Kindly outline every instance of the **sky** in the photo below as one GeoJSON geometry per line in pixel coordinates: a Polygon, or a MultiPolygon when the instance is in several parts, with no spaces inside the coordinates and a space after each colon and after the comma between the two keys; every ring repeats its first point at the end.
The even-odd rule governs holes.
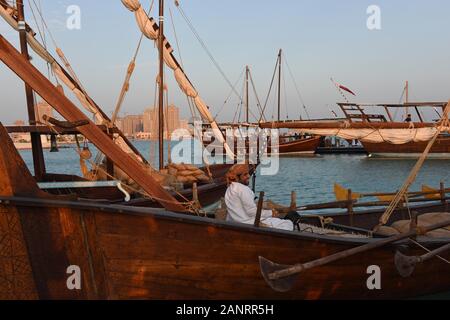
{"type": "MultiPolygon", "coordinates": [[[[257,93],[263,105],[266,98],[279,49],[282,48],[287,62],[283,66],[282,117],[297,118],[306,116],[287,66],[289,66],[311,118],[332,117],[330,109],[339,113],[336,102],[344,100],[330,80],[331,77],[355,92],[357,97],[346,96],[352,102],[381,102],[398,103],[406,80],[410,82],[410,101],[448,101],[450,97],[450,21],[447,14],[450,10],[450,2],[446,0],[421,1],[417,0],[323,0],[319,1],[291,0],[270,1],[266,0],[179,0],[182,9],[231,83],[236,83],[238,94],[243,91],[242,79],[237,82],[246,65],[250,66],[257,93]],[[370,5],[377,5],[381,11],[381,30],[368,30],[367,22],[371,15],[366,12],[370,5]]],[[[123,6],[120,0],[25,0],[27,21],[37,31],[36,22],[40,20],[34,4],[40,2],[43,16],[57,44],[63,51],[89,94],[107,114],[112,114],[130,61],[136,49],[140,36],[134,15],[123,6]],[[81,29],[69,30],[65,24],[70,15],[66,11],[70,5],[79,6],[81,14],[81,29]]],[[[225,102],[231,91],[230,86],[215,66],[172,1],[166,3],[165,33],[174,50],[175,57],[181,56],[186,73],[214,115],[219,114],[218,121],[230,121],[234,119],[240,101],[236,94],[225,102]],[[179,48],[175,37],[172,23],[175,27],[179,48]]],[[[155,103],[155,83],[158,66],[158,54],[151,40],[145,40],[140,49],[129,93],[123,106],[122,114],[138,114],[155,103]]],[[[19,119],[26,119],[26,107],[23,84],[8,67],[0,65],[0,94],[2,98],[1,123],[10,124],[19,119]]],[[[186,100],[173,79],[172,73],[167,70],[169,100],[181,109],[181,115],[187,119],[191,116],[186,100]]],[[[1,19],[0,33],[18,49],[18,35],[1,19]]],[[[270,120],[275,115],[276,101],[273,93],[268,100],[266,116],[270,120]]],[[[47,67],[32,53],[34,65],[48,76],[47,67]]],[[[47,32],[45,41],[53,54],[55,47],[47,32]]],[[[250,106],[256,116],[255,96],[250,94],[250,106]]],[[[150,8],[151,0],[140,0],[144,8],[150,8]]],[[[158,4],[155,0],[151,16],[157,16],[158,4]]]]}

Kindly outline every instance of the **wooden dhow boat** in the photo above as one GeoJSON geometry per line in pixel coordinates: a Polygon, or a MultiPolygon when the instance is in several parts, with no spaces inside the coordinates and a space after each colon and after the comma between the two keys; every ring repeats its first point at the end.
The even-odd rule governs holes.
{"type": "MultiPolygon", "coordinates": [[[[426,232],[450,226],[450,219],[442,221],[395,236],[381,239],[345,232],[340,233],[290,232],[260,227],[257,218],[254,226],[237,224],[188,214],[186,205],[177,201],[163,188],[144,173],[135,158],[129,156],[112,142],[104,132],[89,120],[77,129],[95,144],[116,165],[130,175],[150,196],[163,205],[165,209],[145,208],[122,204],[107,204],[48,193],[41,189],[21,158],[4,128],[0,126],[0,248],[0,298],[5,299],[343,299],[374,299],[403,298],[446,291],[450,288],[450,280],[447,276],[449,265],[442,260],[429,258],[439,256],[447,261],[450,257],[447,249],[450,238],[425,238],[426,232]],[[371,270],[377,267],[382,286],[371,282],[371,270]],[[419,234],[416,240],[420,247],[406,239],[419,234]],[[424,247],[431,251],[424,259],[424,247]],[[297,262],[316,261],[305,266],[297,262]],[[400,248],[403,255],[395,254],[400,248]],[[297,278],[299,270],[305,271],[297,278]],[[77,273],[81,283],[77,285],[77,273]]],[[[32,65],[0,36],[0,60],[8,66],[70,122],[85,120],[84,116],[35,69],[32,65]]]]}
{"type": "MultiPolygon", "coordinates": [[[[371,157],[396,158],[419,158],[436,131],[437,122],[426,122],[418,109],[433,109],[440,117],[447,104],[446,102],[410,102],[402,104],[372,104],[338,103],[345,115],[345,119],[336,120],[296,121],[272,123],[268,122],[260,125],[264,128],[288,128],[300,132],[325,136],[336,136],[348,140],[359,140],[371,157]],[[394,120],[391,109],[398,110],[416,110],[419,122],[398,122],[394,120]],[[366,108],[383,108],[387,114],[376,113],[372,114],[366,113],[366,108]]],[[[430,150],[429,158],[440,159],[450,159],[450,127],[445,126],[430,150]]]]}

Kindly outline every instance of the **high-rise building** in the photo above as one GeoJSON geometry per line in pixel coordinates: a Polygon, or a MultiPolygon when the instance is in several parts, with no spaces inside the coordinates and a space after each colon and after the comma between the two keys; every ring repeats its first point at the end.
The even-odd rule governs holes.
{"type": "Polygon", "coordinates": [[[165,124],[167,127],[168,137],[172,134],[174,130],[176,130],[180,128],[180,120],[179,113],[180,115],[179,109],[173,105],[171,105],[167,108],[166,112],[167,110],[165,117],[166,117],[165,124]]]}
{"type": "MultiPolygon", "coordinates": [[[[180,128],[180,112],[178,107],[171,105],[164,110],[164,138],[168,140],[174,131],[180,128]]],[[[150,133],[151,139],[158,139],[159,135],[159,108],[149,108],[144,111],[143,122],[143,128],[145,133],[150,133]]]]}
{"type": "Polygon", "coordinates": [[[141,115],[128,115],[121,119],[122,123],[122,131],[126,137],[133,137],[138,133],[143,131],[143,116],[141,115]]]}

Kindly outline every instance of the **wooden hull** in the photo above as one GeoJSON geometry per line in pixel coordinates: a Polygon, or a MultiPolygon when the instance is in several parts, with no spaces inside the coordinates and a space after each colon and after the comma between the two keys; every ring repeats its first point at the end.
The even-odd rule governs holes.
{"type": "MultiPolygon", "coordinates": [[[[382,299],[411,297],[450,290],[449,266],[439,260],[418,265],[411,278],[402,278],[397,272],[394,265],[394,254],[399,244],[375,250],[307,271],[299,276],[292,291],[285,293],[274,292],[265,282],[259,268],[258,257],[262,256],[282,264],[292,264],[312,260],[375,240],[354,240],[315,236],[311,234],[277,231],[227,223],[208,219],[152,210],[87,204],[31,199],[9,198],[9,203],[0,207],[1,235],[13,237],[22,233],[22,260],[29,260],[26,277],[20,275],[26,282],[22,286],[8,287],[7,282],[0,282],[0,298],[83,299],[382,299]],[[66,284],[68,276],[66,270],[71,264],[81,267],[82,290],[68,290],[66,284]],[[366,285],[368,278],[367,267],[378,264],[382,271],[382,290],[369,290],[366,285]],[[12,226],[4,222],[13,220],[14,215],[19,223],[12,226]]],[[[3,275],[7,265],[19,262],[14,248],[7,256],[2,256],[3,275]]],[[[442,241],[420,241],[430,249],[443,245],[442,241]]],[[[414,247],[408,247],[405,251],[411,255],[424,253],[414,247]]],[[[12,274],[8,279],[14,282],[19,275],[12,274]]],[[[448,252],[443,258],[450,258],[448,252]]]]}
{"type": "MultiPolygon", "coordinates": [[[[387,143],[378,143],[380,144],[363,142],[363,146],[370,155],[374,157],[408,158],[416,158],[420,156],[423,152],[427,146],[428,142],[412,142],[404,144],[399,145],[395,145],[387,143]]],[[[430,152],[429,158],[439,158],[450,159],[450,136],[442,136],[437,139],[430,152]]]]}
{"type": "MultiPolygon", "coordinates": [[[[379,299],[412,297],[450,290],[450,278],[448,274],[448,265],[437,259],[418,265],[411,278],[403,278],[397,273],[394,263],[394,255],[400,244],[388,246],[309,270],[298,277],[293,290],[283,293],[272,290],[262,277],[259,262],[260,255],[280,264],[292,264],[309,261],[376,240],[363,239],[336,238],[303,232],[289,232],[224,222],[213,219],[173,213],[160,209],[96,203],[89,201],[68,201],[41,191],[10,141],[5,137],[5,144],[0,145],[0,299],[351,299],[379,299]],[[381,267],[382,290],[369,290],[366,285],[368,277],[367,268],[374,265],[381,267]],[[80,271],[81,289],[69,290],[67,284],[73,274],[67,274],[69,266],[78,266],[80,271]]],[[[436,240],[419,239],[420,243],[430,249],[436,248],[450,241],[450,239],[436,240]]],[[[403,251],[409,255],[423,254],[422,250],[405,241],[403,251]]],[[[448,251],[442,257],[450,259],[448,251]]]]}
{"type": "MultiPolygon", "coordinates": [[[[321,137],[310,137],[312,138],[300,139],[296,140],[287,142],[280,142],[278,147],[278,151],[279,155],[295,155],[310,154],[314,154],[319,146],[321,141],[321,137]]],[[[271,153],[271,148],[268,148],[268,152],[271,153]]]]}
{"type": "MultiPolygon", "coordinates": [[[[274,155],[284,156],[307,155],[313,155],[316,151],[319,146],[321,141],[321,137],[313,137],[309,138],[304,138],[291,141],[284,142],[280,142],[278,146],[277,151],[274,150],[274,155]]],[[[236,155],[238,152],[238,147],[236,142],[235,144],[234,151],[236,155]]],[[[214,143],[214,139],[213,142],[208,142],[204,141],[204,145],[207,146],[214,143]]],[[[269,154],[272,152],[272,148],[270,146],[266,149],[269,154]]],[[[248,148],[248,144],[246,144],[245,151],[248,155],[249,151],[248,148]]],[[[225,150],[223,149],[221,154],[225,154],[225,150]]]]}
{"type": "MultiPolygon", "coordinates": [[[[210,170],[213,178],[213,182],[205,184],[199,184],[198,189],[198,197],[199,201],[202,206],[209,206],[219,201],[224,196],[227,186],[225,175],[231,166],[226,164],[220,165],[211,165],[210,170]]],[[[72,195],[74,199],[79,198],[92,200],[118,203],[123,201],[124,195],[117,187],[93,187],[91,188],[70,188],[49,190],[52,194],[59,195],[72,195]]],[[[46,174],[45,181],[50,182],[81,181],[86,181],[83,178],[76,176],[56,174],[46,174]]],[[[192,200],[193,196],[192,186],[186,186],[187,188],[179,192],[171,192],[171,195],[178,200],[183,202],[186,199],[192,200]]],[[[143,207],[155,207],[160,208],[161,206],[158,202],[143,198],[139,198],[131,201],[131,205],[143,207]]]]}

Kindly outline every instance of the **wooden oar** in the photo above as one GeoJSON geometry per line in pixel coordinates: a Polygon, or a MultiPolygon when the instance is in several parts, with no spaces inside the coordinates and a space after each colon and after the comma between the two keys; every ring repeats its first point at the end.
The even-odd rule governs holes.
{"type": "Polygon", "coordinates": [[[442,228],[450,225],[450,220],[445,220],[447,221],[425,227],[413,229],[408,232],[393,236],[379,241],[373,242],[357,247],[346,250],[309,262],[302,264],[297,264],[292,266],[280,265],[270,261],[261,256],[259,257],[260,267],[263,276],[267,283],[275,290],[281,292],[289,291],[295,283],[295,275],[309,269],[327,264],[359,253],[366,252],[373,249],[379,248],[392,243],[417,235],[423,235],[433,230],[442,228]]]}
{"type": "Polygon", "coordinates": [[[421,256],[408,256],[404,255],[398,251],[396,252],[395,259],[395,263],[397,270],[401,276],[406,278],[410,276],[414,271],[417,263],[421,263],[426,261],[446,251],[450,250],[450,243],[428,253],[421,256]]]}

